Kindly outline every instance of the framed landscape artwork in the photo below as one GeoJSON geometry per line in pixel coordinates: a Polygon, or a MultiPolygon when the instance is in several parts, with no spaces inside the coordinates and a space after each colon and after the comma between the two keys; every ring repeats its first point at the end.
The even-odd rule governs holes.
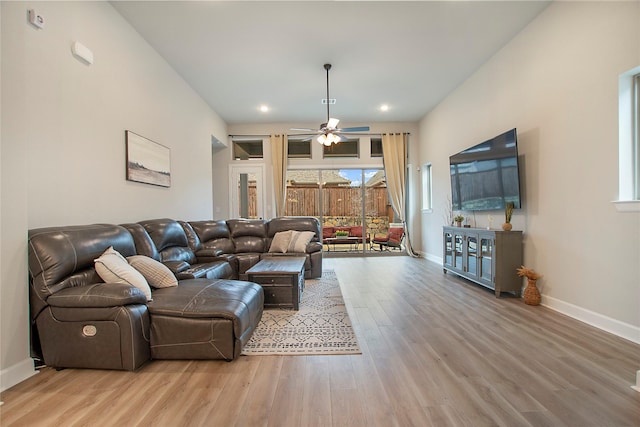
{"type": "Polygon", "coordinates": [[[132,181],[165,187],[170,187],[171,183],[170,152],[169,148],[150,140],[135,133],[129,130],[125,131],[126,147],[126,179],[132,181]]]}

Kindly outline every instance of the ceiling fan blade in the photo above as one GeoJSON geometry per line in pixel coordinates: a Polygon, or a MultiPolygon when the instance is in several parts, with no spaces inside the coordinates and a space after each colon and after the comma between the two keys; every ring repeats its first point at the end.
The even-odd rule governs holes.
{"type": "Polygon", "coordinates": [[[290,128],[291,131],[297,131],[312,132],[317,133],[318,131],[317,129],[301,128],[290,128]]]}
{"type": "Polygon", "coordinates": [[[336,129],[337,126],[339,122],[339,119],[331,118],[330,117],[327,123],[327,127],[331,129],[336,129]]]}
{"type": "Polygon", "coordinates": [[[351,127],[347,128],[337,129],[338,132],[367,132],[370,130],[369,126],[363,126],[359,127],[351,127]]]}

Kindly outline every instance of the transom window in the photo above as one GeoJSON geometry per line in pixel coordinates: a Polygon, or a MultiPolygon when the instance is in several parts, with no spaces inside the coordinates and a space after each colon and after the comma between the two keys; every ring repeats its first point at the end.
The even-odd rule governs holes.
{"type": "Polygon", "coordinates": [[[323,146],[323,157],[326,158],[340,157],[357,158],[359,157],[359,139],[348,139],[345,141],[343,141],[337,144],[333,144],[330,146],[323,146]]]}
{"type": "Polygon", "coordinates": [[[311,141],[308,137],[304,139],[290,138],[288,140],[288,158],[304,158],[311,159],[311,141]]]}
{"type": "Polygon", "coordinates": [[[233,159],[236,160],[263,159],[263,140],[233,140],[233,159]]]}
{"type": "Polygon", "coordinates": [[[383,157],[382,146],[382,139],[380,138],[371,138],[370,144],[371,146],[371,157],[383,157]]]}

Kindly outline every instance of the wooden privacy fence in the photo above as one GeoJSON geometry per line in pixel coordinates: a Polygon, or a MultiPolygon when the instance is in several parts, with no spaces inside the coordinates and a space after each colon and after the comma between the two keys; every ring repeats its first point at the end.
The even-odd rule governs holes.
{"type": "MultiPolygon", "coordinates": [[[[323,187],[322,192],[323,216],[345,216],[362,217],[362,189],[358,187],[323,187]]],[[[286,215],[291,216],[320,216],[319,195],[319,187],[313,187],[287,186],[286,215]]],[[[377,216],[386,215],[388,203],[386,187],[365,188],[365,216],[377,216]]]]}
{"type": "MultiPolygon", "coordinates": [[[[333,217],[362,217],[362,189],[358,187],[323,187],[322,191],[323,197],[323,208],[322,216],[333,217]]],[[[287,186],[286,216],[320,216],[319,193],[319,187],[287,186]]],[[[386,187],[372,187],[365,189],[365,216],[376,217],[389,215],[389,206],[386,187]]],[[[249,207],[249,218],[257,218],[257,191],[255,185],[250,184],[248,189],[249,207]]]]}

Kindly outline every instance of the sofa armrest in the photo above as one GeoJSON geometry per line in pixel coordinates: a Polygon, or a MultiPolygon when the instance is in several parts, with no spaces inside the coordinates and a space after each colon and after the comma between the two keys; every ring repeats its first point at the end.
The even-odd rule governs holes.
{"type": "Polygon", "coordinates": [[[226,258],[222,257],[224,252],[220,249],[214,248],[207,248],[199,250],[195,253],[196,259],[198,263],[208,263],[216,261],[226,261],[226,258]]]}
{"type": "Polygon", "coordinates": [[[184,261],[167,261],[162,263],[166,266],[176,275],[179,273],[183,272],[191,268],[190,264],[184,261]]]}
{"type": "Polygon", "coordinates": [[[91,308],[104,307],[115,307],[133,304],[146,304],[147,298],[141,290],[131,285],[118,283],[99,283],[90,285],[71,287],[63,289],[48,297],[47,302],[50,306],[57,307],[91,308]]]}
{"type": "Polygon", "coordinates": [[[306,249],[306,253],[310,254],[311,253],[319,252],[323,250],[323,244],[320,242],[315,242],[311,241],[307,246],[306,249]]]}

